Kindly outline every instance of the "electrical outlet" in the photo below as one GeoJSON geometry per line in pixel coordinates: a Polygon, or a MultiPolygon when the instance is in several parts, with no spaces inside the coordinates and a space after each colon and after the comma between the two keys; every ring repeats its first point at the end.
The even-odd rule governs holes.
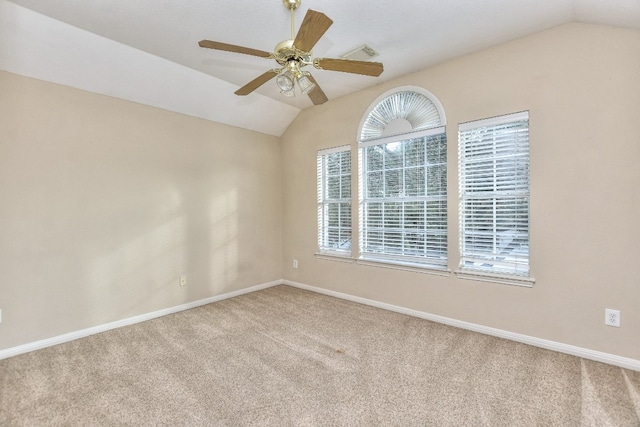
{"type": "Polygon", "coordinates": [[[0,324],[2,321],[2,311],[0,308],[0,324]]]}
{"type": "Polygon", "coordinates": [[[617,327],[620,327],[620,311],[618,310],[609,309],[605,309],[605,325],[617,327]]]}
{"type": "Polygon", "coordinates": [[[296,269],[298,268],[298,261],[297,259],[293,259],[293,268],[296,269]]]}
{"type": "Polygon", "coordinates": [[[186,275],[181,275],[179,279],[179,286],[182,287],[186,286],[187,282],[186,275]]]}

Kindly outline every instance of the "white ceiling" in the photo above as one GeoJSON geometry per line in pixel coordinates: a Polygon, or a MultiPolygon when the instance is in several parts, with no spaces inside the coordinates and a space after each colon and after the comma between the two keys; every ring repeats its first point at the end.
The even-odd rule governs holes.
{"type": "MultiPolygon", "coordinates": [[[[226,96],[254,78],[277,65],[274,61],[245,55],[200,48],[196,43],[203,38],[269,51],[280,41],[290,38],[289,13],[280,0],[239,1],[235,0],[54,0],[0,0],[0,12],[11,13],[0,36],[0,68],[23,74],[151,105],[276,135],[281,134],[300,109],[313,106],[307,97],[283,98],[272,80],[244,99],[232,99],[226,96]],[[55,68],[65,78],[47,76],[51,67],[41,61],[28,70],[17,48],[27,37],[34,55],[48,56],[54,62],[60,50],[77,71],[62,71],[62,60],[55,68]],[[117,80],[122,88],[104,88],[106,76],[103,67],[123,74],[117,80]],[[142,96],[138,94],[140,81],[127,82],[126,73],[137,73],[140,79],[154,82],[142,96]],[[207,111],[213,98],[222,106],[213,115],[207,111]],[[255,121],[257,116],[264,116],[265,124],[244,125],[244,121],[255,121]],[[87,67],[95,77],[87,77],[81,67],[87,67]],[[8,46],[7,38],[14,40],[14,45],[8,46]],[[224,115],[236,117],[237,124],[224,115]],[[33,35],[37,25],[39,37],[33,35]]],[[[302,7],[295,12],[296,29],[308,8],[325,13],[335,22],[314,48],[314,57],[337,57],[365,43],[381,53],[374,60],[384,63],[385,70],[379,78],[312,69],[310,70],[330,100],[447,60],[571,21],[640,28],[640,0],[383,0],[352,0],[340,1],[302,0],[302,7]]]]}

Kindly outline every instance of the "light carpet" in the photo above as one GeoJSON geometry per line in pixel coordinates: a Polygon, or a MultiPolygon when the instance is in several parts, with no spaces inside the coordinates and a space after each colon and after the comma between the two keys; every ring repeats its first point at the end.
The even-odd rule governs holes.
{"type": "Polygon", "coordinates": [[[560,353],[460,329],[287,286],[278,286],[0,361],[0,426],[182,425],[203,426],[640,426],[640,373],[560,353]]]}

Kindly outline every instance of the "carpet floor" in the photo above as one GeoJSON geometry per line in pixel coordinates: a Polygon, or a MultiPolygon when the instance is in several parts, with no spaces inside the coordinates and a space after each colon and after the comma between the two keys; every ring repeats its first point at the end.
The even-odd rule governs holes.
{"type": "Polygon", "coordinates": [[[367,306],[286,286],[278,286],[0,361],[0,426],[118,426],[122,425],[219,426],[640,426],[640,373],[367,306]]]}

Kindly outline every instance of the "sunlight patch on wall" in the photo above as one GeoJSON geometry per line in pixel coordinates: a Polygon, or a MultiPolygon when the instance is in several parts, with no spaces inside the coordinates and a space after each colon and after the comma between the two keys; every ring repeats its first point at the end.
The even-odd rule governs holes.
{"type": "Polygon", "coordinates": [[[229,284],[239,277],[239,232],[238,205],[239,199],[237,190],[233,189],[214,198],[209,205],[211,250],[212,254],[210,272],[211,281],[210,285],[215,293],[225,290],[229,284]]]}
{"type": "Polygon", "coordinates": [[[121,312],[125,307],[131,309],[140,306],[141,302],[150,300],[160,302],[166,301],[167,292],[162,288],[177,287],[178,277],[186,271],[186,220],[182,215],[123,245],[111,253],[95,260],[90,272],[90,301],[91,316],[99,321],[105,321],[116,305],[121,312]]]}

